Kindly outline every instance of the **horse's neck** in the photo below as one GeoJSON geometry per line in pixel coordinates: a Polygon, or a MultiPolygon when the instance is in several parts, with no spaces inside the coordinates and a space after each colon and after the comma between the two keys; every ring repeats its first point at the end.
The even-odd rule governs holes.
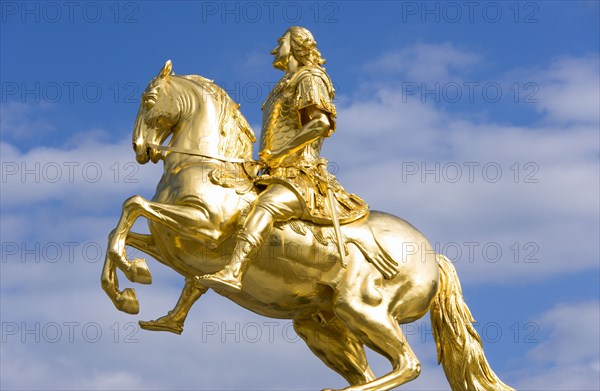
{"type": "Polygon", "coordinates": [[[234,158],[250,158],[252,152],[251,139],[250,144],[240,141],[238,132],[242,132],[242,137],[250,137],[246,134],[252,131],[244,128],[244,124],[249,129],[246,121],[237,110],[238,106],[234,104],[225,93],[219,95],[219,90],[213,91],[210,86],[204,86],[197,81],[193,81],[186,77],[178,77],[176,87],[177,103],[180,114],[180,118],[169,145],[175,149],[193,151],[193,154],[186,155],[179,152],[175,160],[179,161],[193,158],[191,155],[222,156],[234,158]]]}
{"type": "Polygon", "coordinates": [[[170,142],[169,146],[181,149],[192,150],[201,154],[214,155],[218,154],[218,150],[220,138],[219,129],[219,112],[220,108],[218,103],[192,89],[181,86],[179,102],[181,113],[181,117],[170,142]]]}
{"type": "Polygon", "coordinates": [[[169,145],[176,148],[192,150],[198,153],[212,155],[218,154],[219,139],[218,122],[207,116],[196,115],[184,120],[178,127],[174,133],[169,145]]]}

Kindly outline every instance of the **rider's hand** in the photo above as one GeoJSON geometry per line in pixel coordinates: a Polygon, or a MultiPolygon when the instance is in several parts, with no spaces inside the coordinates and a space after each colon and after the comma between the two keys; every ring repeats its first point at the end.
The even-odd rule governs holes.
{"type": "Polygon", "coordinates": [[[261,161],[263,161],[267,166],[272,167],[278,167],[286,156],[285,154],[274,155],[271,150],[264,150],[259,153],[259,157],[261,161]]]}
{"type": "Polygon", "coordinates": [[[268,164],[272,157],[271,151],[267,149],[265,149],[258,154],[260,161],[261,161],[268,165],[268,164]]]}

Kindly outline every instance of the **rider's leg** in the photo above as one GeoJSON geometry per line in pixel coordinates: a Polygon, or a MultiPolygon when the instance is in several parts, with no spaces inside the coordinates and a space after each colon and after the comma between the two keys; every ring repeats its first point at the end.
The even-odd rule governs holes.
{"type": "Polygon", "coordinates": [[[228,287],[235,290],[241,289],[241,281],[248,267],[256,252],[271,232],[275,221],[286,221],[292,218],[298,218],[302,216],[302,205],[295,193],[283,185],[273,184],[260,194],[242,229],[238,235],[232,257],[228,265],[222,270],[213,274],[203,276],[199,279],[203,285],[210,287],[228,287]]]}
{"type": "Polygon", "coordinates": [[[268,212],[262,208],[258,208],[248,216],[255,220],[251,230],[245,227],[239,232],[230,262],[226,265],[224,269],[212,275],[201,277],[204,279],[218,280],[217,283],[223,283],[235,289],[241,289],[241,280],[249,265],[249,261],[253,258],[256,252],[261,246],[264,240],[269,234],[272,228],[274,221],[274,217],[268,212]]]}
{"type": "Polygon", "coordinates": [[[141,328],[154,331],[169,331],[177,334],[181,334],[183,330],[183,326],[188,313],[192,306],[207,290],[205,287],[198,285],[195,279],[186,278],[185,285],[176,306],[164,316],[155,320],[147,321],[138,321],[141,328]]]}

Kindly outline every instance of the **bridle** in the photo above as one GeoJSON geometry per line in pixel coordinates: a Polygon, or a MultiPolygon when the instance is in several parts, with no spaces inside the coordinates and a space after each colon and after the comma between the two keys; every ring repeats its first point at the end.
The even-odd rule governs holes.
{"type": "Polygon", "coordinates": [[[153,143],[148,143],[147,146],[166,152],[171,152],[190,155],[203,157],[206,158],[218,160],[222,162],[235,163],[249,163],[251,162],[256,163],[260,163],[252,159],[244,159],[228,157],[217,155],[203,154],[199,152],[194,150],[175,147],[158,145],[153,143]]]}

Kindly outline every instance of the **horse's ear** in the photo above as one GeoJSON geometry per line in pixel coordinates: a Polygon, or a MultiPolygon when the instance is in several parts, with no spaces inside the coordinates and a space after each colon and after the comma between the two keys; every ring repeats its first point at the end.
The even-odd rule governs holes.
{"type": "Polygon", "coordinates": [[[172,70],[172,62],[171,60],[167,60],[164,67],[161,70],[158,75],[159,78],[166,78],[171,74],[172,70]]]}

